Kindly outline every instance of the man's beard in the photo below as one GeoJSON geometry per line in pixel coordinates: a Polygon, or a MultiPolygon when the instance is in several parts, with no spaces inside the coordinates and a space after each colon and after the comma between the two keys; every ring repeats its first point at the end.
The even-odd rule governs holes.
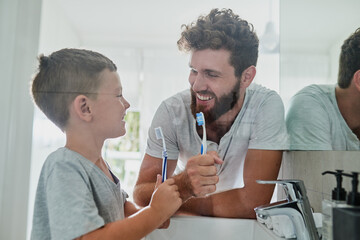
{"type": "Polygon", "coordinates": [[[218,119],[224,114],[231,110],[235,105],[237,102],[239,98],[240,86],[240,81],[239,79],[233,88],[230,92],[222,96],[218,99],[213,93],[205,91],[199,92],[200,93],[205,95],[205,94],[214,96],[215,102],[214,106],[210,109],[206,111],[204,106],[197,106],[196,103],[196,93],[190,87],[191,95],[191,110],[194,117],[196,120],[196,113],[203,112],[206,123],[212,123],[218,119]]]}

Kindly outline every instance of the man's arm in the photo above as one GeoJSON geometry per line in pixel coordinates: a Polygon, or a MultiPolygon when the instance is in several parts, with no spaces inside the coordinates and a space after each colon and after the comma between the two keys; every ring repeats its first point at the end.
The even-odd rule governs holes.
{"type": "MultiPolygon", "coordinates": [[[[167,175],[175,179],[175,183],[178,187],[178,190],[183,201],[185,201],[194,196],[205,196],[206,194],[214,192],[216,189],[215,185],[219,179],[216,173],[215,163],[222,164],[222,160],[213,152],[209,152],[209,154],[193,156],[188,161],[185,170],[181,173],[175,176],[172,176],[176,167],[177,161],[175,160],[168,160],[168,164],[167,175]]],[[[150,200],[151,195],[154,188],[157,174],[161,174],[162,160],[159,158],[152,157],[146,153],[141,165],[137,182],[135,186],[133,195],[135,203],[141,206],[146,206],[150,200]]]]}
{"type": "Polygon", "coordinates": [[[237,218],[255,218],[256,216],[253,209],[256,207],[270,202],[275,185],[261,184],[256,183],[256,180],[276,180],[277,178],[281,163],[282,155],[282,151],[270,150],[259,150],[249,149],[246,156],[244,167],[244,187],[215,194],[202,198],[192,198],[185,202],[180,209],[181,212],[187,212],[198,215],[237,218]]]}

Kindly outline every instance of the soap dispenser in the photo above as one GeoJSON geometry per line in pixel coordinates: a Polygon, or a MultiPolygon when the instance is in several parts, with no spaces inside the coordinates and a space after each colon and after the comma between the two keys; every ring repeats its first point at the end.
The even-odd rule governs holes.
{"type": "Polygon", "coordinates": [[[342,207],[338,208],[337,207],[333,208],[333,240],[344,240],[342,239],[350,240],[359,240],[360,232],[360,194],[358,191],[358,172],[352,172],[352,174],[343,174],[343,176],[352,177],[352,191],[348,193],[347,200],[347,207],[345,208],[342,207]]]}
{"type": "Polygon", "coordinates": [[[358,191],[358,182],[359,184],[358,177],[359,172],[352,172],[352,174],[343,174],[344,176],[351,177],[352,179],[352,191],[350,192],[349,193],[347,197],[347,204],[350,206],[355,207],[359,207],[360,205],[360,194],[358,191]]]}
{"type": "Polygon", "coordinates": [[[333,225],[332,216],[332,209],[335,207],[345,207],[346,205],[346,192],[344,188],[342,188],[342,180],[343,170],[336,170],[336,172],[328,171],[323,172],[322,175],[328,174],[332,174],[335,175],[336,179],[337,185],[332,191],[332,196],[331,200],[325,199],[322,202],[323,225],[322,230],[322,239],[325,240],[332,240],[333,238],[333,231],[332,229],[333,225]]]}

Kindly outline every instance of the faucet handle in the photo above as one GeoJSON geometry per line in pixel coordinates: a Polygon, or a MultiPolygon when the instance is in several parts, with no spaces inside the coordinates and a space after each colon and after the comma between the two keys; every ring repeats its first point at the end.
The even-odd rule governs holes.
{"type": "Polygon", "coordinates": [[[257,180],[256,182],[260,184],[278,184],[282,186],[283,186],[286,196],[288,201],[294,201],[306,197],[306,191],[305,186],[302,180],[296,179],[286,179],[280,180],[282,179],[278,180],[257,180]]]}

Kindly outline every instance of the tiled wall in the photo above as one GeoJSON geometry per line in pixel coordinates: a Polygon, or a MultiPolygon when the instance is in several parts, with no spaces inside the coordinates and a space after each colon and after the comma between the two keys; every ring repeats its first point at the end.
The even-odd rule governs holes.
{"type": "MultiPolygon", "coordinates": [[[[299,179],[303,180],[307,190],[307,194],[311,205],[315,212],[321,212],[321,202],[324,198],[331,199],[331,194],[332,190],[336,185],[336,178],[332,175],[322,175],[321,173],[328,170],[333,171],[337,169],[341,169],[350,174],[353,171],[360,172],[360,152],[352,151],[291,151],[289,152],[284,152],[282,165],[279,174],[279,179],[299,179]]],[[[343,187],[348,193],[351,189],[351,178],[343,177],[343,187]]],[[[284,199],[284,192],[278,187],[278,199],[284,199]]],[[[358,188],[360,192],[360,185],[358,188]]]]}

